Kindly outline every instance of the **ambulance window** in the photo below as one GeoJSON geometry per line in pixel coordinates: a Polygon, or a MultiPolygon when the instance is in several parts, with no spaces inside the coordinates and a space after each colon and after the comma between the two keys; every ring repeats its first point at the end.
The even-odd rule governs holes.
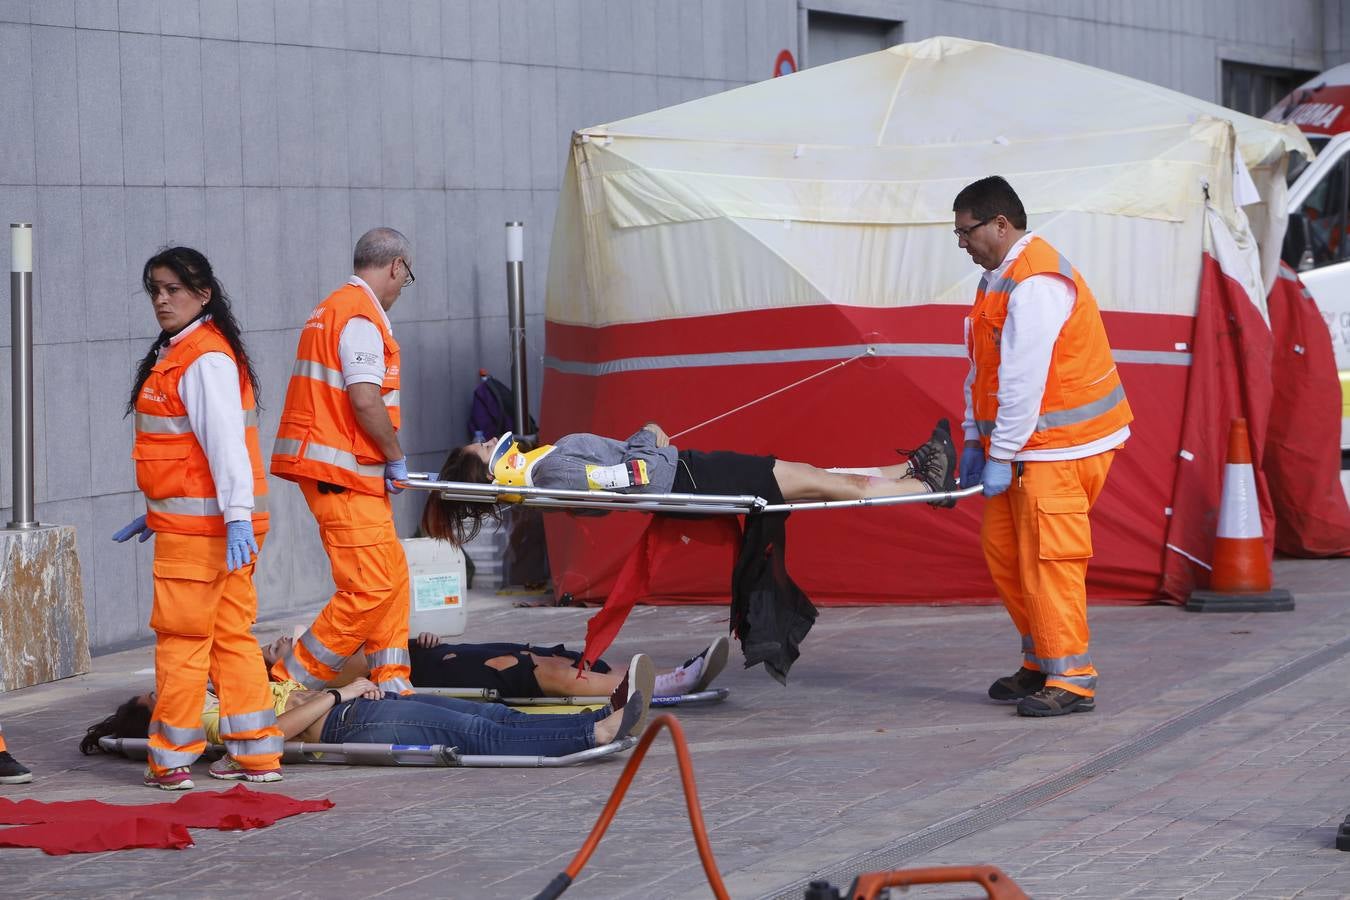
{"type": "Polygon", "coordinates": [[[1350,259],[1350,235],[1346,234],[1350,221],[1350,156],[1343,156],[1332,169],[1328,171],[1303,201],[1301,211],[1304,220],[1315,267],[1350,259]]]}

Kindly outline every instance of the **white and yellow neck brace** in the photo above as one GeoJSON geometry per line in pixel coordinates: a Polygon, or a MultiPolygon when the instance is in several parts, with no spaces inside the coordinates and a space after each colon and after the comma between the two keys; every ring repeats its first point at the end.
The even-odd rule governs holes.
{"type": "Polygon", "coordinates": [[[514,440],[512,434],[508,432],[501,437],[489,460],[489,468],[493,477],[493,484],[505,486],[534,486],[531,475],[535,465],[555,449],[553,445],[545,445],[529,451],[522,451],[514,440]]]}

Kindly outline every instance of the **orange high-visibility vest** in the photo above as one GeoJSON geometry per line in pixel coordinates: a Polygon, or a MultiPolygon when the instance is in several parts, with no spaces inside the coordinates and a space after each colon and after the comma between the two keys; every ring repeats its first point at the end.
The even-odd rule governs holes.
{"type": "Polygon", "coordinates": [[[1003,276],[980,288],[967,323],[967,346],[976,371],[971,390],[972,409],[983,447],[988,452],[998,412],[999,368],[1001,360],[1000,340],[1012,291],[1024,280],[1035,275],[1055,274],[1072,280],[1077,292],[1075,304],[1054,345],[1036,428],[1022,450],[1066,448],[1081,445],[1108,436],[1134,420],[1112,354],[1096,300],[1079,272],[1048,243],[1034,236],[1003,276]]]}
{"type": "Polygon", "coordinates": [[[361,317],[372,320],[383,335],[385,374],[380,390],[395,430],[400,427],[399,390],[399,346],[381,317],[371,317],[373,299],[359,286],[348,284],[336,291],[315,308],[302,330],[271,459],[271,474],[290,480],[308,479],[336,484],[367,494],[384,495],[384,455],[357,423],[346,389],[339,352],[339,341],[344,327],[352,318],[361,317]]]}
{"type": "MultiPolygon", "coordinates": [[[[146,524],[154,531],[192,535],[219,536],[226,534],[226,524],[217,500],[217,491],[205,453],[191,429],[186,410],[179,393],[179,384],[185,371],[204,354],[214,352],[224,353],[239,365],[232,348],[216,326],[209,319],[164,353],[145,380],[135,402],[135,440],[131,454],[135,462],[137,483],[147,500],[146,524]]],[[[254,507],[252,517],[255,534],[266,533],[269,519],[266,509],[267,485],[260,452],[256,403],[252,385],[243,367],[239,367],[240,401],[245,418],[245,439],[253,476],[254,507]]]]}

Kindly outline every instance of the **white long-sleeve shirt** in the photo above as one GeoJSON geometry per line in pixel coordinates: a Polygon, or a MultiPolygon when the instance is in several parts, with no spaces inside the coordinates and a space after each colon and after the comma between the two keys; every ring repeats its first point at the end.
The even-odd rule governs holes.
{"type": "MultiPolygon", "coordinates": [[[[383,337],[373,318],[357,316],[349,320],[340,334],[338,351],[345,385],[349,387],[355,383],[372,383],[378,385],[383,383],[385,373],[383,337]]],[[[385,311],[366,282],[354,274],[348,282],[352,285],[361,287],[370,299],[374,311],[392,335],[392,328],[385,311]]]]}
{"type": "MultiPolygon", "coordinates": [[[[1130,436],[1128,426],[1097,440],[1072,447],[1023,450],[1038,421],[1054,346],[1076,302],[1076,288],[1072,281],[1059,275],[1047,274],[1027,277],[1011,292],[1000,340],[1000,362],[998,374],[998,411],[990,443],[989,456],[1000,459],[1033,460],[1058,460],[1086,458],[1117,447],[1130,436]]],[[[1029,231],[1011,247],[1000,264],[983,275],[982,286],[1001,278],[1034,236],[1029,231]]],[[[963,388],[966,404],[963,427],[967,441],[980,438],[974,419],[971,393],[975,375],[974,358],[963,388]]]]}
{"type": "MultiPolygon", "coordinates": [[[[253,473],[245,439],[245,418],[240,395],[239,369],[226,353],[208,352],[198,358],[183,372],[178,388],[192,432],[205,453],[216,489],[216,498],[226,523],[250,519],[254,508],[253,473]]],[[[161,357],[210,317],[206,317],[191,324],[170,339],[169,344],[160,350],[161,357]]]]}

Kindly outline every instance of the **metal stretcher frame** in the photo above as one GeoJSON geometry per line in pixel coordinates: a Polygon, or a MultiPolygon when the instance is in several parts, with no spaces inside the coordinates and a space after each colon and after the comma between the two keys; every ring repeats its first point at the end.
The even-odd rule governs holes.
{"type": "Polygon", "coordinates": [[[626,494],[610,491],[588,491],[440,481],[431,473],[410,473],[405,485],[410,488],[437,492],[445,499],[495,504],[499,503],[560,509],[577,508],[701,514],[754,514],[886,506],[962,499],[983,491],[978,485],[947,492],[926,493],[898,496],[826,501],[801,501],[771,504],[762,498],[750,495],[661,494],[643,493],[626,494]]]}
{"type": "MultiPolygon", "coordinates": [[[[603,758],[631,749],[639,739],[630,736],[619,741],[561,756],[462,755],[452,745],[410,745],[367,743],[348,743],[338,744],[289,741],[284,744],[283,762],[383,766],[403,766],[485,768],[552,768],[569,766],[603,758]]],[[[148,739],[105,737],[99,739],[100,747],[107,752],[122,755],[134,760],[144,760],[148,752],[148,739]]],[[[208,745],[206,755],[223,755],[226,749],[220,745],[208,745]]]]}
{"type": "MultiPolygon", "coordinates": [[[[496,689],[430,687],[416,687],[417,692],[462,699],[498,702],[512,706],[588,706],[603,705],[609,702],[609,696],[513,697],[502,697],[496,689]]],[[[728,688],[712,688],[692,693],[653,698],[650,705],[654,707],[669,707],[718,702],[725,700],[729,693],[728,688]]]]}

